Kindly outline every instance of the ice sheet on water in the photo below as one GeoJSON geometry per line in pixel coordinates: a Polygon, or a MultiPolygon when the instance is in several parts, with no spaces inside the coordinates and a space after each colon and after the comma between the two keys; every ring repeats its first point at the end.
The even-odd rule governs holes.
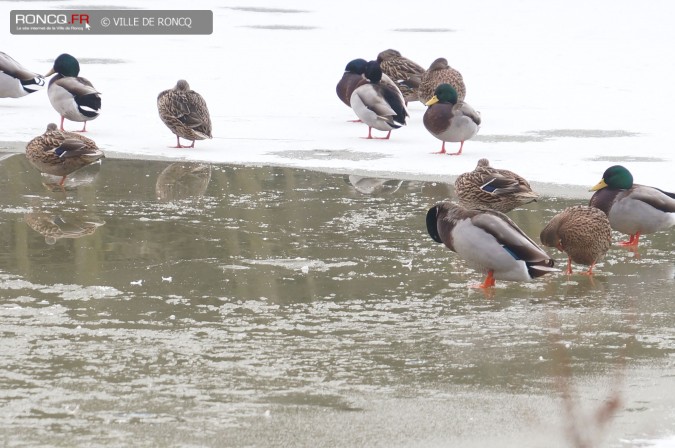
{"type": "Polygon", "coordinates": [[[299,271],[312,270],[323,272],[328,271],[329,269],[348,266],[357,266],[356,262],[349,261],[337,262],[325,262],[321,260],[311,260],[304,258],[280,258],[276,259],[244,260],[245,263],[257,265],[267,265],[286,268],[299,271]]]}
{"type": "Polygon", "coordinates": [[[84,301],[92,299],[100,299],[114,297],[123,293],[114,287],[93,285],[91,286],[85,286],[73,284],[63,284],[45,285],[33,283],[17,276],[0,272],[0,290],[29,290],[38,291],[45,294],[56,294],[60,299],[67,300],[80,300],[84,301]]]}

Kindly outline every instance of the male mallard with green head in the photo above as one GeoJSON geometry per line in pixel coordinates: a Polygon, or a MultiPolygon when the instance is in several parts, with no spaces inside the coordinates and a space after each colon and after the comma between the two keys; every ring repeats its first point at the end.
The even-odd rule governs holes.
{"type": "Polygon", "coordinates": [[[612,229],[630,235],[630,240],[618,244],[626,246],[638,246],[640,234],[648,234],[667,229],[675,225],[675,194],[663,191],[657,188],[632,183],[633,177],[629,170],[619,164],[608,168],[603,175],[602,180],[590,189],[597,192],[592,196],[589,205],[599,208],[607,215],[612,229]]]}
{"type": "Polygon", "coordinates": [[[475,110],[465,102],[458,103],[457,91],[449,84],[445,83],[438,86],[433,97],[425,103],[428,107],[423,117],[423,123],[426,129],[435,137],[443,142],[441,151],[437,154],[446,154],[445,142],[461,142],[459,151],[455,153],[446,153],[450,155],[461,155],[464,141],[471,139],[476,135],[480,127],[481,121],[480,113],[475,110]]]}
{"type": "Polygon", "coordinates": [[[418,92],[419,100],[424,103],[430,100],[434,95],[437,86],[444,83],[450,84],[454,88],[457,93],[459,103],[463,102],[466,95],[466,88],[461,73],[448,65],[447,59],[443,58],[438,58],[431,64],[422,77],[418,92]]]}
{"type": "Polygon", "coordinates": [[[336,93],[341,101],[348,106],[351,106],[350,101],[351,95],[355,89],[365,78],[364,76],[367,60],[358,58],[360,59],[355,59],[349,62],[346,67],[342,77],[336,87],[336,93]]]}
{"type": "Polygon", "coordinates": [[[418,89],[425,71],[423,67],[409,59],[402,56],[399,51],[393,49],[389,49],[379,53],[377,59],[384,74],[388,75],[399,88],[404,97],[406,103],[419,100],[417,89],[418,89]]]}
{"type": "Polygon", "coordinates": [[[594,265],[604,257],[611,245],[611,230],[610,223],[605,213],[598,208],[582,205],[567,208],[552,218],[540,234],[540,239],[543,245],[557,248],[568,255],[568,260],[566,272],[569,276],[572,272],[572,262],[589,266],[588,272],[584,273],[591,276],[594,265]]]}
{"type": "Polygon", "coordinates": [[[179,80],[174,88],[162,91],[158,96],[157,105],[160,118],[177,138],[176,148],[193,148],[196,140],[212,139],[212,128],[210,116],[205,100],[200,94],[190,89],[188,82],[184,80],[179,80]],[[181,146],[180,137],[193,142],[190,146],[181,146]]]}
{"type": "Polygon", "coordinates": [[[0,98],[18,98],[27,95],[43,88],[45,84],[45,80],[43,76],[28,70],[11,57],[4,52],[0,52],[0,98]]]}
{"type": "Polygon", "coordinates": [[[407,111],[404,99],[400,91],[391,81],[384,77],[379,65],[375,60],[367,63],[364,75],[367,81],[355,89],[352,94],[350,100],[351,107],[359,118],[370,127],[367,139],[372,139],[372,128],[388,132],[387,136],[382,139],[389,139],[392,130],[397,129],[406,124],[407,111]]]}
{"type": "Polygon", "coordinates": [[[553,259],[530,238],[505,214],[490,210],[470,210],[450,202],[442,202],[437,204],[428,211],[426,218],[427,230],[433,240],[443,244],[470,264],[487,273],[487,277],[480,287],[485,288],[495,286],[495,280],[526,281],[556,271],[553,259]]]}
{"type": "Polygon", "coordinates": [[[104,153],[98,148],[93,140],[75,133],[58,130],[56,124],[50,122],[45,133],[32,139],[26,146],[26,156],[30,163],[37,168],[40,172],[56,176],[63,176],[59,184],[63,188],[66,177],[73,172],[104,157],[104,153]]]}
{"type": "Polygon", "coordinates": [[[86,123],[99,117],[101,106],[101,98],[99,93],[88,79],[79,76],[80,68],[78,60],[69,54],[62,54],[56,58],[52,69],[44,76],[48,77],[56,73],[49,83],[48,94],[51,104],[61,117],[60,131],[64,131],[64,119],[77,122],[84,122],[83,129],[78,132],[86,132],[86,123]]]}
{"type": "Polygon", "coordinates": [[[491,167],[488,159],[482,158],[478,162],[476,167],[473,171],[461,174],[455,181],[455,191],[461,205],[468,208],[487,208],[506,213],[521,205],[536,201],[539,195],[532,190],[528,181],[514,172],[504,169],[499,169],[491,167]]]}

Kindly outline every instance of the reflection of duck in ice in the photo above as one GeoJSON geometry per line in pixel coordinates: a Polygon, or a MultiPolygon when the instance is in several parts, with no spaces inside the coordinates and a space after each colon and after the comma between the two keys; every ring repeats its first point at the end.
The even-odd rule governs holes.
{"type": "Polygon", "coordinates": [[[356,175],[350,175],[345,177],[345,182],[353,186],[354,189],[363,194],[392,194],[399,190],[404,181],[401,180],[364,177],[356,175]]]}
{"type": "Polygon", "coordinates": [[[200,197],[204,195],[207,189],[211,175],[211,165],[198,163],[178,162],[169,165],[159,175],[156,182],[156,195],[159,200],[166,201],[185,199],[192,197],[200,197]]]}
{"type": "Polygon", "coordinates": [[[58,239],[65,238],[80,238],[94,233],[97,228],[105,224],[106,222],[91,216],[75,213],[61,213],[57,214],[41,212],[35,212],[24,215],[24,220],[31,228],[44,236],[47,244],[51,245],[55,244],[58,239]]]}

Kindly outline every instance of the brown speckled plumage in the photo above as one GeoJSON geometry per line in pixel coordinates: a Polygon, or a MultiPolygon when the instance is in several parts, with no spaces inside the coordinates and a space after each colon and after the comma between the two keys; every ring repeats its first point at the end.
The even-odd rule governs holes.
{"type": "Polygon", "coordinates": [[[397,50],[389,49],[379,53],[377,59],[384,74],[388,75],[399,88],[404,97],[407,102],[419,100],[417,90],[419,87],[425,70],[422,66],[403,56],[397,50]]]}
{"type": "Polygon", "coordinates": [[[45,133],[32,139],[26,146],[26,156],[30,163],[40,171],[44,173],[62,177],[60,184],[62,186],[67,175],[104,157],[103,153],[96,145],[94,141],[77,133],[58,130],[56,124],[49,124],[45,133]]]}
{"type": "Polygon", "coordinates": [[[162,91],[158,96],[157,103],[160,118],[177,137],[177,147],[185,147],[180,144],[179,137],[193,142],[190,147],[194,147],[195,140],[212,139],[212,126],[209,112],[205,101],[200,94],[190,89],[189,84],[184,80],[179,80],[174,88],[162,91]]]}
{"type": "Polygon", "coordinates": [[[589,266],[588,274],[592,274],[592,267],[605,256],[611,245],[611,229],[609,221],[605,213],[598,208],[582,205],[569,207],[553,217],[540,234],[540,240],[545,246],[554,247],[567,253],[568,257],[567,273],[571,274],[571,262],[577,263],[589,266]]]}
{"type": "Polygon", "coordinates": [[[466,88],[461,73],[449,66],[446,58],[437,58],[431,65],[421,78],[421,82],[418,91],[419,100],[424,103],[430,100],[434,95],[435,90],[438,85],[445,83],[452,85],[457,92],[458,96],[458,103],[463,102],[466,95],[466,88]]]}
{"type": "Polygon", "coordinates": [[[479,160],[476,167],[473,171],[462,174],[456,179],[455,184],[456,195],[463,206],[469,208],[488,208],[506,213],[521,205],[535,201],[538,196],[531,188],[527,180],[512,171],[490,167],[489,160],[484,158],[479,160]]]}

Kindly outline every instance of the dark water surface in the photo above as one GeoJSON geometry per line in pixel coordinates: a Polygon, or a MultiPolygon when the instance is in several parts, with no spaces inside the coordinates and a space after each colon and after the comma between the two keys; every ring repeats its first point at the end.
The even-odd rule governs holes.
{"type": "MultiPolygon", "coordinates": [[[[368,179],[286,168],[244,167],[108,159],[71,177],[66,193],[46,187],[52,180],[42,178],[20,154],[0,159],[0,333],[0,446],[576,446],[570,441],[577,432],[612,446],[633,446],[631,440],[675,434],[672,363],[675,347],[674,232],[646,236],[638,254],[614,246],[594,277],[551,275],[530,283],[499,282],[492,296],[469,287],[483,278],[426,235],[424,216],[431,204],[454,195],[451,186],[439,183],[368,179]],[[582,417],[611,406],[602,404],[619,396],[621,403],[606,425],[582,417]],[[583,430],[569,423],[578,419],[583,430]]],[[[580,201],[545,198],[510,214],[533,239],[555,213],[580,201]]],[[[551,251],[563,267],[566,257],[551,251]]]]}

